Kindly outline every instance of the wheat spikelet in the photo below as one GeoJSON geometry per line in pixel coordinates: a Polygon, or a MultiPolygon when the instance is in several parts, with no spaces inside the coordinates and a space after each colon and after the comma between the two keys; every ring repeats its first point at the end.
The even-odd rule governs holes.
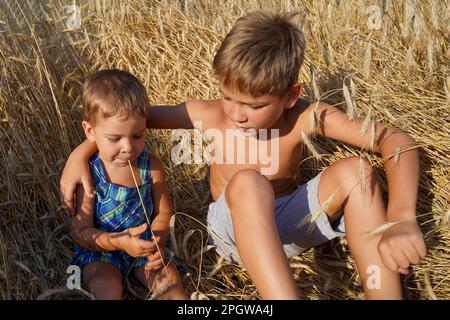
{"type": "Polygon", "coordinates": [[[355,98],[357,94],[357,91],[356,86],[352,78],[350,78],[350,89],[352,100],[353,103],[355,108],[356,108],[355,98]]]}
{"type": "Polygon", "coordinates": [[[405,0],[404,5],[404,16],[402,26],[402,34],[405,38],[409,36],[410,34],[411,25],[412,25],[414,19],[415,11],[414,1],[412,0],[405,0]]]}
{"type": "Polygon", "coordinates": [[[180,253],[178,248],[177,241],[175,234],[175,215],[172,215],[169,224],[169,234],[172,247],[173,251],[174,249],[175,256],[180,256],[180,253]]]}
{"type": "Polygon", "coordinates": [[[366,9],[366,4],[364,0],[359,0],[357,5],[356,5],[360,13],[360,14],[364,14],[366,9]]]}
{"type": "Polygon", "coordinates": [[[315,101],[319,101],[320,99],[320,92],[317,83],[316,77],[317,77],[315,69],[316,68],[312,65],[311,71],[312,75],[312,85],[314,96],[315,101]]]}
{"type": "Polygon", "coordinates": [[[320,160],[322,157],[315,147],[314,145],[307,135],[302,131],[302,140],[311,154],[313,155],[316,160],[320,160]]]}
{"type": "Polygon", "coordinates": [[[315,129],[317,126],[319,122],[319,118],[318,111],[319,101],[318,101],[314,103],[314,106],[312,111],[310,114],[310,122],[311,130],[315,131],[315,129]]]}
{"type": "Polygon", "coordinates": [[[372,107],[367,114],[363,122],[363,124],[360,131],[360,136],[363,136],[367,134],[369,127],[372,121],[371,122],[372,107]]]}
{"type": "Polygon", "coordinates": [[[372,55],[372,45],[370,41],[369,41],[366,47],[364,58],[363,67],[363,73],[364,79],[368,79],[370,72],[371,63],[372,55]]]}
{"type": "Polygon", "coordinates": [[[330,66],[334,65],[333,64],[333,59],[334,55],[332,46],[331,46],[330,42],[327,42],[327,52],[330,66]]]}
{"type": "Polygon", "coordinates": [[[390,45],[386,43],[388,38],[390,28],[388,23],[386,22],[385,21],[382,25],[382,34],[380,44],[382,46],[390,45]]]}
{"type": "Polygon", "coordinates": [[[219,270],[224,266],[224,259],[226,259],[222,256],[220,256],[216,263],[214,265],[211,271],[210,273],[209,271],[208,277],[213,277],[218,271],[219,270]]]}
{"type": "Polygon", "coordinates": [[[369,139],[369,149],[373,151],[375,150],[375,146],[377,138],[376,127],[377,129],[376,122],[377,121],[373,121],[371,124],[370,129],[371,129],[369,139]]]}
{"type": "Polygon", "coordinates": [[[434,67],[434,42],[432,37],[429,37],[427,45],[427,57],[428,69],[430,73],[433,73],[434,67]]]}
{"type": "Polygon", "coordinates": [[[446,94],[447,101],[450,101],[450,76],[446,76],[444,83],[444,90],[446,94]]]}
{"type": "Polygon", "coordinates": [[[393,158],[394,160],[394,164],[397,164],[400,156],[401,148],[399,147],[397,147],[394,152],[394,156],[393,158]]]}
{"type": "Polygon", "coordinates": [[[378,227],[368,234],[371,236],[375,236],[381,234],[390,228],[399,223],[400,222],[388,222],[378,227]]]}
{"type": "Polygon", "coordinates": [[[314,223],[322,214],[326,214],[326,213],[330,206],[333,202],[340,188],[338,188],[325,202],[323,205],[317,208],[312,212],[308,215],[307,215],[298,222],[297,227],[298,228],[300,228],[308,224],[309,224],[308,230],[309,234],[313,229],[315,225],[314,223]]]}
{"type": "Polygon", "coordinates": [[[415,53],[416,49],[414,44],[408,48],[406,56],[406,69],[409,71],[413,65],[415,60],[415,53]]]}
{"type": "Polygon", "coordinates": [[[330,68],[330,60],[329,55],[328,48],[327,48],[323,46],[322,47],[322,53],[324,60],[324,61],[328,68],[329,66],[330,68]]]}
{"type": "Polygon", "coordinates": [[[440,20],[439,16],[438,11],[436,0],[430,0],[428,1],[429,5],[429,18],[433,27],[437,30],[439,30],[440,24],[440,20]]]}
{"type": "Polygon", "coordinates": [[[366,170],[364,161],[362,157],[363,156],[360,156],[359,163],[359,182],[361,190],[363,197],[363,202],[365,202],[365,197],[367,189],[366,183],[366,170]]]}
{"type": "Polygon", "coordinates": [[[345,101],[347,105],[346,113],[349,119],[352,120],[355,118],[356,114],[355,105],[354,107],[353,101],[348,88],[345,84],[345,81],[343,84],[343,88],[342,88],[345,101]]]}
{"type": "Polygon", "coordinates": [[[390,0],[382,0],[382,4],[383,12],[386,13],[389,11],[390,5],[390,0]]]}
{"type": "Polygon", "coordinates": [[[327,19],[331,19],[333,16],[333,10],[334,12],[333,4],[332,2],[328,2],[326,6],[326,17],[327,19]]]}

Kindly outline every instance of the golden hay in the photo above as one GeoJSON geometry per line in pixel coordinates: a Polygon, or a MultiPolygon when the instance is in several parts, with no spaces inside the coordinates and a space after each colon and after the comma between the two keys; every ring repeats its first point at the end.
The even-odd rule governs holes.
{"type": "MultiPolygon", "coordinates": [[[[80,29],[70,29],[70,11],[58,0],[49,0],[45,6],[39,1],[0,1],[0,299],[74,298],[57,288],[64,288],[71,257],[71,243],[68,220],[59,203],[59,175],[71,150],[82,141],[80,87],[85,75],[102,68],[113,67],[127,69],[142,79],[154,104],[176,103],[193,98],[218,98],[217,82],[212,76],[210,67],[217,46],[238,17],[250,10],[261,8],[274,11],[300,10],[298,21],[305,33],[308,45],[305,63],[299,75],[309,99],[325,101],[339,107],[351,104],[351,115],[378,121],[390,126],[396,126],[410,133],[419,144],[421,157],[421,176],[417,208],[429,255],[415,266],[411,275],[402,278],[405,297],[411,299],[447,299],[450,295],[450,245],[449,172],[450,152],[448,52],[446,39],[448,32],[445,2],[436,0],[417,4],[413,1],[377,1],[383,20],[379,28],[370,28],[368,8],[375,1],[224,1],[181,1],[132,0],[127,2],[99,0],[82,2],[80,29]],[[351,79],[350,91],[345,83],[346,77],[351,79]]],[[[236,265],[223,261],[206,242],[205,216],[210,198],[206,164],[176,165],[170,161],[170,132],[153,130],[148,134],[148,148],[160,156],[166,165],[167,177],[175,210],[186,213],[177,216],[175,225],[179,258],[185,265],[182,275],[189,294],[196,299],[259,299],[258,295],[246,272],[236,265]]],[[[310,250],[289,261],[303,299],[363,299],[357,273],[344,238],[310,250]]],[[[321,157],[311,157],[306,153],[301,165],[303,183],[322,168],[345,156],[361,156],[358,150],[346,145],[316,137],[314,149],[321,157]]],[[[363,152],[362,156],[378,169],[385,198],[387,188],[380,157],[363,152]]],[[[132,297],[136,287],[132,285],[127,290],[132,297]]]]}

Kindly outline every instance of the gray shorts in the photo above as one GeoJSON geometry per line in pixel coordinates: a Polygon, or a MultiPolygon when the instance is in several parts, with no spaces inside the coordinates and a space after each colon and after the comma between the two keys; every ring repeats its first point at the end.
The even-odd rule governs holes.
{"type": "MultiPolygon", "coordinates": [[[[300,186],[291,194],[284,196],[275,199],[275,218],[278,231],[281,240],[286,254],[289,257],[299,254],[309,248],[323,243],[337,237],[345,235],[344,217],[342,215],[331,225],[325,212],[322,212],[314,222],[307,221],[309,215],[320,208],[318,197],[318,186],[322,172],[315,177],[305,184],[300,186]],[[305,222],[306,219],[306,223],[299,226],[299,222],[305,222]]],[[[216,202],[210,203],[207,219],[208,231],[210,235],[209,239],[216,247],[217,252],[227,260],[232,261],[240,262],[235,242],[231,213],[225,199],[225,189],[216,202]]]]}

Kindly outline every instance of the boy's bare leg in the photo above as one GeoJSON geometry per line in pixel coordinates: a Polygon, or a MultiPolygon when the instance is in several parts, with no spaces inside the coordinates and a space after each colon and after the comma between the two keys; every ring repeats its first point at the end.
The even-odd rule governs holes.
{"type": "Polygon", "coordinates": [[[242,170],[235,174],[226,188],[226,200],[231,212],[235,239],[239,255],[259,293],[262,299],[299,299],[298,291],[277,231],[274,216],[274,195],[272,187],[269,181],[257,172],[252,170],[242,170]]]}
{"type": "Polygon", "coordinates": [[[161,293],[155,298],[158,300],[187,300],[188,297],[183,287],[182,281],[176,268],[173,263],[169,263],[166,269],[162,268],[156,271],[146,271],[144,266],[141,266],[134,269],[134,273],[138,280],[148,288],[152,293],[157,292],[161,289],[161,293]]]}
{"type": "Polygon", "coordinates": [[[95,262],[86,265],[83,269],[83,278],[89,292],[93,294],[97,300],[121,300],[123,292],[122,278],[122,274],[117,268],[110,264],[102,262],[95,262]]]}
{"type": "Polygon", "coordinates": [[[399,274],[391,271],[384,265],[377,248],[381,236],[369,236],[370,232],[386,222],[386,212],[383,201],[380,187],[373,169],[369,167],[369,163],[365,161],[366,190],[364,195],[360,184],[359,169],[360,158],[355,157],[340,160],[325,170],[321,177],[318,193],[320,204],[324,203],[338,190],[333,201],[327,211],[330,221],[338,217],[334,216],[343,208],[344,212],[346,235],[351,252],[355,260],[365,294],[367,299],[402,299],[402,295],[399,274]],[[378,274],[380,278],[379,289],[376,281],[372,281],[378,274]]]}

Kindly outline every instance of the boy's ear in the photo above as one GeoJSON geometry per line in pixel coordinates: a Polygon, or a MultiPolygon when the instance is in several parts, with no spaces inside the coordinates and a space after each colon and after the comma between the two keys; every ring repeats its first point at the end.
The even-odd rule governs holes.
{"type": "Polygon", "coordinates": [[[86,136],[90,141],[94,141],[95,143],[95,135],[92,124],[89,122],[85,120],[81,122],[86,136]]]}
{"type": "Polygon", "coordinates": [[[297,83],[289,90],[288,95],[288,99],[286,102],[285,108],[288,109],[293,107],[296,103],[303,88],[303,86],[299,83],[297,83]]]}

